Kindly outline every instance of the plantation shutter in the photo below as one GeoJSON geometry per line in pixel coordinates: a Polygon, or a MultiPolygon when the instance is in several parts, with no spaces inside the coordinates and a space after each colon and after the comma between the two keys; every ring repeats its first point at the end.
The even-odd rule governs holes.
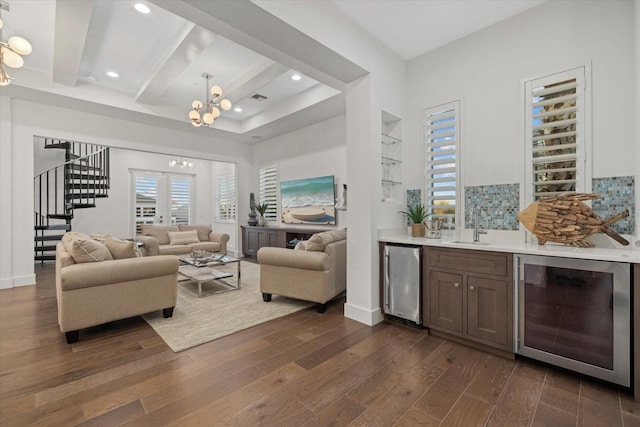
{"type": "Polygon", "coordinates": [[[191,221],[191,213],[192,209],[191,204],[191,189],[192,177],[170,177],[170,189],[171,211],[171,224],[189,224],[191,221]]]}
{"type": "Polygon", "coordinates": [[[231,172],[230,174],[220,175],[216,177],[216,196],[215,219],[217,221],[234,221],[236,217],[236,206],[235,183],[235,175],[231,172]]]}
{"type": "Polygon", "coordinates": [[[259,172],[259,202],[261,203],[268,202],[268,207],[264,217],[268,221],[273,221],[277,220],[278,210],[278,167],[268,167],[266,168],[261,168],[259,172]]]}
{"type": "Polygon", "coordinates": [[[156,216],[158,213],[158,177],[152,176],[135,176],[134,201],[135,199],[135,220],[136,234],[141,233],[141,226],[144,224],[153,224],[156,220],[156,216]]]}
{"type": "Polygon", "coordinates": [[[424,202],[427,211],[437,217],[455,217],[459,193],[458,184],[459,154],[459,100],[425,110],[425,198],[424,202]]]}
{"type": "Polygon", "coordinates": [[[584,67],[527,82],[525,86],[526,93],[526,118],[527,168],[527,201],[534,201],[540,198],[579,191],[584,191],[585,115],[585,96],[584,67]]]}

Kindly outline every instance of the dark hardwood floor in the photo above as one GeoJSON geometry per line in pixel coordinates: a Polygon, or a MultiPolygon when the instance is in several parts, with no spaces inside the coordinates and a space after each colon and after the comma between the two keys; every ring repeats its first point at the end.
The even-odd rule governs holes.
{"type": "Polygon", "coordinates": [[[275,426],[562,426],[640,426],[640,405],[614,388],[527,361],[507,360],[428,335],[424,332],[388,322],[369,327],[342,317],[343,301],[329,305],[326,314],[319,314],[312,308],[179,353],[173,353],[143,320],[138,317],[81,331],[80,342],[68,346],[58,328],[53,267],[36,265],[37,285],[0,291],[0,425],[4,427],[41,425],[62,426],[84,425],[275,426]]]}

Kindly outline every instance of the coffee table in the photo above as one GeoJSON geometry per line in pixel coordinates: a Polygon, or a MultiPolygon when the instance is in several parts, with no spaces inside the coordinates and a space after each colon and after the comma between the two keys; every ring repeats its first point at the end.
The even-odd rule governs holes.
{"type": "Polygon", "coordinates": [[[179,267],[179,273],[198,284],[198,297],[202,297],[202,284],[208,282],[213,282],[224,285],[224,289],[214,292],[214,294],[236,290],[239,290],[241,285],[241,266],[240,259],[225,255],[221,258],[204,260],[206,262],[196,262],[189,256],[182,256],[178,259],[184,264],[179,267]],[[212,267],[227,265],[227,264],[237,264],[237,284],[223,279],[233,277],[232,273],[225,272],[218,270],[212,267]]]}

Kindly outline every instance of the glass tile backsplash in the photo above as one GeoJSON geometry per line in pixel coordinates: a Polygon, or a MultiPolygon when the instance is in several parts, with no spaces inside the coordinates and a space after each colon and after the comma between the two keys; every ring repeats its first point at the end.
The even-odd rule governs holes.
{"type": "MultiPolygon", "coordinates": [[[[481,227],[494,230],[519,230],[519,222],[515,216],[520,211],[519,201],[520,191],[519,184],[503,184],[499,185],[465,186],[465,228],[473,228],[472,220],[473,210],[478,210],[481,227]]],[[[635,184],[633,175],[616,177],[594,178],[592,182],[592,192],[601,195],[603,199],[593,200],[593,209],[601,218],[605,219],[625,209],[629,210],[629,216],[625,219],[612,224],[611,228],[621,234],[632,235],[635,231],[635,184]]]]}
{"type": "Polygon", "coordinates": [[[472,218],[474,210],[478,212],[480,225],[481,228],[496,230],[518,230],[518,222],[516,215],[519,210],[519,197],[520,195],[519,184],[504,184],[494,185],[472,186],[465,187],[465,228],[473,228],[472,218]]]}
{"type": "Polygon", "coordinates": [[[620,234],[634,234],[635,230],[635,184],[633,176],[620,176],[618,177],[594,178],[592,181],[592,192],[603,196],[603,199],[594,200],[592,205],[594,212],[604,219],[610,217],[627,209],[630,215],[625,219],[616,222],[609,227],[620,234]]]}

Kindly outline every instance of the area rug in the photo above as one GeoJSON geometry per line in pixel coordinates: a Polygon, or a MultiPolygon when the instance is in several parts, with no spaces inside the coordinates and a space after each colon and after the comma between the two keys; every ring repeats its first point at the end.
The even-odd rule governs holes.
{"type": "MultiPolygon", "coordinates": [[[[221,287],[204,283],[202,289],[202,297],[198,299],[198,289],[197,284],[182,277],[178,284],[178,298],[172,318],[164,319],[160,311],[142,316],[174,352],[178,352],[301,310],[310,307],[312,303],[274,295],[271,302],[265,303],[259,290],[259,264],[241,261],[241,289],[217,294],[221,287]]],[[[215,267],[219,270],[227,270],[235,275],[237,270],[236,263],[222,267],[215,267]]]]}

